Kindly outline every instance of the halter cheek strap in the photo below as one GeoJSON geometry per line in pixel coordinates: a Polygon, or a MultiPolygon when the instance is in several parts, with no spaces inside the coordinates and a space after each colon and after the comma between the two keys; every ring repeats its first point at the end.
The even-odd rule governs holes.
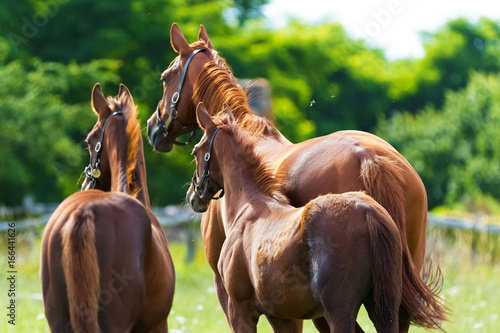
{"type": "Polygon", "coordinates": [[[196,193],[201,200],[205,197],[211,199],[218,200],[224,196],[224,188],[214,180],[210,176],[209,166],[213,145],[215,137],[220,128],[217,128],[214,133],[212,137],[210,142],[208,151],[205,155],[204,160],[205,160],[204,167],[204,171],[198,183],[196,180],[196,170],[194,173],[192,181],[196,193]],[[211,182],[216,185],[217,189],[213,194],[207,194],[209,182],[211,182]],[[221,192],[216,198],[215,196],[220,190],[221,192]]]}
{"type": "MultiPolygon", "coordinates": [[[[168,141],[176,145],[185,145],[190,143],[198,132],[199,128],[197,123],[193,124],[184,125],[178,118],[178,114],[177,107],[180,97],[180,95],[187,72],[190,63],[193,57],[198,53],[205,50],[203,49],[195,49],[188,58],[184,66],[179,84],[176,92],[172,95],[170,108],[171,112],[166,122],[162,121],[160,109],[161,99],[157,106],[156,113],[157,124],[160,130],[168,141]],[[185,130],[187,129],[191,131],[191,135],[189,139],[185,142],[180,142],[170,137],[169,135],[172,129],[174,122],[177,122],[181,128],[181,129],[185,130]]],[[[167,108],[164,104],[164,110],[167,108]]]]}
{"type": "Polygon", "coordinates": [[[95,150],[94,162],[88,165],[85,169],[85,174],[87,178],[91,181],[91,189],[95,188],[96,183],[96,179],[101,178],[100,163],[100,157],[103,139],[105,134],[105,130],[109,121],[113,116],[118,115],[123,115],[123,111],[116,111],[111,114],[106,120],[103,126],[100,138],[95,147],[94,152],[95,150]]]}

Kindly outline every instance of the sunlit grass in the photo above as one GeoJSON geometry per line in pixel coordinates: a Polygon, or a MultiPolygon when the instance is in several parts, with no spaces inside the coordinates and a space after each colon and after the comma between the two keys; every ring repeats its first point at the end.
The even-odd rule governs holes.
{"type": "MultiPolygon", "coordinates": [[[[449,322],[444,323],[443,328],[449,332],[460,332],[497,333],[500,326],[500,303],[498,299],[500,287],[500,256],[498,252],[499,237],[465,231],[448,230],[440,228],[432,228],[428,234],[428,252],[434,254],[434,262],[440,260],[445,282],[442,294],[452,313],[449,322]]],[[[201,241],[198,237],[194,262],[185,263],[187,247],[184,243],[171,242],[170,247],[176,270],[176,289],[173,308],[169,318],[169,330],[174,333],[187,332],[230,332],[225,317],[219,305],[213,285],[212,272],[206,261],[201,241]]],[[[8,325],[5,312],[0,317],[0,331],[8,333],[13,332],[49,332],[43,309],[40,281],[38,276],[41,229],[31,229],[17,234],[17,270],[16,326],[8,325]]],[[[0,275],[0,294],[6,306],[8,302],[6,276],[6,253],[0,257],[1,268],[0,275]]],[[[363,308],[358,318],[360,324],[366,332],[375,332],[363,308]]],[[[271,332],[270,326],[262,316],[258,328],[259,332],[271,332]]],[[[311,322],[306,321],[304,332],[316,332],[311,322]]],[[[0,247],[6,249],[6,234],[1,233],[0,247]]],[[[419,328],[411,328],[409,332],[426,332],[419,328]]]]}

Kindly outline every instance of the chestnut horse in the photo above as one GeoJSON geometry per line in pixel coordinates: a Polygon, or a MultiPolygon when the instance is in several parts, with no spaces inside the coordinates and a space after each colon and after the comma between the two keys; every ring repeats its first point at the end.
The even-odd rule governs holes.
{"type": "Polygon", "coordinates": [[[151,211],[147,188],[141,129],[137,117],[137,110],[129,90],[121,84],[117,99],[105,98],[100,87],[97,83],[92,91],[92,107],[99,119],[87,138],[92,163],[85,170],[87,178],[81,187],[83,191],[75,193],[61,203],[48,222],[42,240],[40,277],[42,284],[45,313],[52,332],[168,332],[167,318],[172,305],[175,281],[174,269],[165,234],[160,224],[151,211]]]}
{"type": "MultiPolygon", "coordinates": [[[[283,192],[294,207],[301,207],[319,195],[364,190],[388,211],[401,233],[403,248],[408,248],[412,258],[403,257],[403,300],[400,313],[400,332],[407,332],[411,323],[426,327],[435,327],[434,323],[445,319],[443,306],[435,294],[426,294],[426,290],[420,290],[425,301],[434,310],[418,317],[409,317],[406,301],[421,284],[421,280],[412,271],[420,272],[424,262],[427,219],[427,199],[424,186],[420,178],[405,158],[384,140],[368,133],[357,131],[342,131],[296,144],[290,142],[268,121],[264,127],[256,126],[264,120],[251,112],[245,93],[238,83],[224,59],[220,57],[211,42],[204,27],[200,28],[199,41],[189,45],[175,22],[171,29],[171,45],[179,55],[161,76],[164,86],[163,97],[153,115],[148,121],[148,133],[149,141],[157,151],[169,152],[175,144],[185,144],[175,140],[179,136],[196,130],[196,105],[202,101],[212,115],[222,109],[224,103],[229,105],[240,128],[259,138],[255,147],[264,160],[274,171],[275,176],[283,185],[283,192]]],[[[202,231],[208,261],[214,272],[214,280],[219,300],[227,316],[227,295],[217,268],[220,252],[226,236],[222,221],[222,213],[227,207],[223,199],[211,204],[202,219],[202,231]]]]}
{"type": "MultiPolygon", "coordinates": [[[[259,316],[265,314],[276,332],[289,332],[296,329],[293,319],[312,319],[325,318],[329,326],[328,332],[356,332],[356,316],[363,303],[378,332],[399,332],[398,314],[401,301],[402,277],[402,256],[409,257],[408,249],[402,247],[401,238],[396,225],[386,210],[372,198],[361,192],[322,195],[299,208],[292,207],[281,192],[282,187],[255,148],[256,139],[239,129],[228,108],[214,122],[201,102],[197,111],[199,123],[205,134],[193,150],[197,167],[186,200],[196,212],[205,212],[211,200],[225,195],[226,208],[223,214],[224,227],[227,237],[221,250],[217,268],[229,297],[228,302],[228,322],[233,332],[255,332],[259,316]]],[[[413,295],[410,316],[427,310],[418,293],[413,295]]],[[[412,269],[413,279],[419,280],[412,269]]],[[[262,121],[261,126],[268,126],[262,121]]]]}

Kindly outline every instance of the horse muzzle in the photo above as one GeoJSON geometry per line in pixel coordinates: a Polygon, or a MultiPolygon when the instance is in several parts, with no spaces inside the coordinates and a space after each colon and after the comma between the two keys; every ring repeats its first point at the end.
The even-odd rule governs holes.
{"type": "Polygon", "coordinates": [[[163,134],[158,125],[156,119],[148,119],[147,131],[148,141],[153,147],[156,151],[164,153],[169,152],[173,149],[174,144],[168,141],[163,134]]]}
{"type": "Polygon", "coordinates": [[[193,185],[192,183],[186,195],[186,199],[192,210],[198,213],[203,213],[207,211],[209,204],[211,200],[207,198],[200,199],[200,198],[196,193],[194,189],[193,185]]]}

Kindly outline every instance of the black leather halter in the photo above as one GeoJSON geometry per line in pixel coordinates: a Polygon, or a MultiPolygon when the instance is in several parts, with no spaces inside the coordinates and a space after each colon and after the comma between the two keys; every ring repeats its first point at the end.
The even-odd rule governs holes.
{"type": "Polygon", "coordinates": [[[205,155],[204,160],[205,160],[204,167],[204,171],[198,183],[196,180],[197,172],[195,171],[193,176],[192,183],[196,193],[200,199],[207,198],[217,200],[224,196],[224,188],[214,180],[210,177],[209,164],[215,137],[220,128],[217,128],[214,133],[212,137],[210,142],[208,151],[205,155]],[[212,182],[216,187],[216,191],[212,194],[207,194],[209,182],[212,182]],[[217,197],[215,196],[220,190],[221,192],[217,197]]]}
{"type": "MultiPolygon", "coordinates": [[[[184,66],[179,84],[176,92],[172,95],[171,102],[171,112],[169,117],[166,122],[163,122],[159,108],[162,101],[161,99],[157,106],[156,112],[156,116],[157,124],[164,137],[171,143],[177,145],[186,145],[190,143],[198,132],[199,128],[197,123],[185,125],[179,120],[178,116],[177,105],[179,101],[182,88],[185,77],[190,63],[193,57],[199,52],[205,49],[196,49],[188,58],[184,66]],[[185,142],[181,142],[174,139],[169,136],[171,131],[175,120],[181,128],[181,129],[191,131],[191,135],[189,139],[185,142]]],[[[166,105],[162,105],[164,106],[164,112],[166,109],[166,105]]]]}
{"type": "Polygon", "coordinates": [[[89,164],[85,169],[85,174],[87,178],[91,181],[91,185],[90,189],[95,188],[96,183],[96,179],[101,178],[100,163],[100,157],[103,139],[104,139],[105,130],[109,120],[116,115],[123,115],[123,111],[116,111],[111,114],[106,120],[103,126],[102,131],[100,138],[95,147],[95,151],[94,162],[89,164]]]}

